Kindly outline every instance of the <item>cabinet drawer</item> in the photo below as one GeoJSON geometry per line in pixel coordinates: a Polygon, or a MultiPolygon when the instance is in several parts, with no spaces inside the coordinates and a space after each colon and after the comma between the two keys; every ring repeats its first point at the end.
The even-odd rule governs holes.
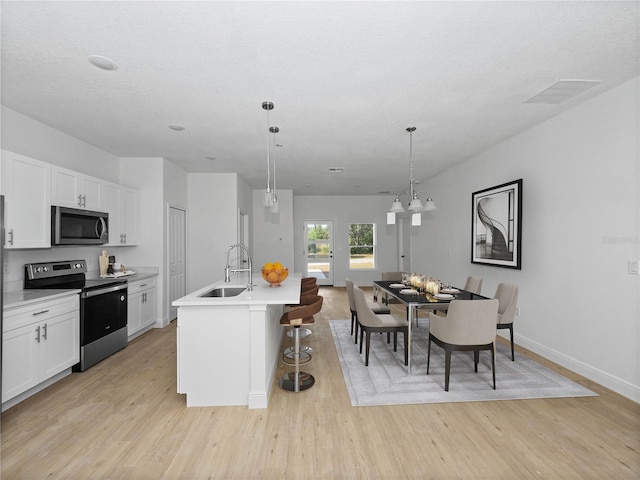
{"type": "Polygon", "coordinates": [[[79,294],[73,294],[68,296],[40,302],[28,305],[6,309],[4,312],[3,327],[3,331],[6,332],[34,323],[46,320],[55,316],[74,311],[79,309],[79,294]]]}
{"type": "Polygon", "coordinates": [[[128,284],[128,294],[130,295],[138,293],[146,290],[151,289],[156,287],[156,278],[152,279],[134,282],[128,284]]]}

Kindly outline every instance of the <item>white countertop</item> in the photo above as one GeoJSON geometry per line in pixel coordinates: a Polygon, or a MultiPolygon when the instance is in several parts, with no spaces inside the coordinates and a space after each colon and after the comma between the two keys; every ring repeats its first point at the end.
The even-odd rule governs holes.
{"type": "Polygon", "coordinates": [[[3,297],[5,309],[10,308],[20,307],[45,300],[50,300],[69,295],[81,293],[81,289],[29,289],[27,290],[20,290],[9,292],[5,292],[3,297]]]}
{"type": "Polygon", "coordinates": [[[224,287],[246,287],[248,283],[248,274],[233,274],[230,283],[225,283],[222,279],[172,302],[172,306],[228,306],[278,304],[294,304],[299,302],[300,294],[301,273],[290,273],[286,280],[278,287],[271,287],[261,276],[260,272],[253,273],[253,291],[246,290],[235,297],[203,297],[199,296],[215,288],[224,287]]]}

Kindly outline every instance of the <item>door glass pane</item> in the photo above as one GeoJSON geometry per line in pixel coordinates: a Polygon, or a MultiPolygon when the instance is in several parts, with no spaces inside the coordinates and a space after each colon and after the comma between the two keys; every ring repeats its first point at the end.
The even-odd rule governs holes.
{"type": "Polygon", "coordinates": [[[331,228],[330,224],[326,222],[320,223],[310,223],[306,223],[307,231],[307,276],[312,276],[322,280],[331,279],[331,274],[332,253],[331,242],[331,228]]]}

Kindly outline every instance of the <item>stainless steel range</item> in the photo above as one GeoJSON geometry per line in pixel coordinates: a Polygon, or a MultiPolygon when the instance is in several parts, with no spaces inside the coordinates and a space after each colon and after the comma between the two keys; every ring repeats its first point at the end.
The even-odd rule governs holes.
{"type": "Polygon", "coordinates": [[[74,371],[83,371],[127,346],[128,341],[127,324],[127,279],[86,279],[87,266],[84,260],[66,261],[26,264],[24,289],[81,289],[80,298],[80,362],[74,367],[74,371]]]}

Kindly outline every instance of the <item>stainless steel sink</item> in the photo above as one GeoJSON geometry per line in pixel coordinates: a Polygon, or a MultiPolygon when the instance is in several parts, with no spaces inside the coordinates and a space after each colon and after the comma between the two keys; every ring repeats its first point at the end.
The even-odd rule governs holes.
{"type": "Polygon", "coordinates": [[[200,295],[200,297],[219,297],[223,298],[230,297],[234,297],[245,291],[247,287],[219,287],[211,290],[205,293],[200,295]]]}

